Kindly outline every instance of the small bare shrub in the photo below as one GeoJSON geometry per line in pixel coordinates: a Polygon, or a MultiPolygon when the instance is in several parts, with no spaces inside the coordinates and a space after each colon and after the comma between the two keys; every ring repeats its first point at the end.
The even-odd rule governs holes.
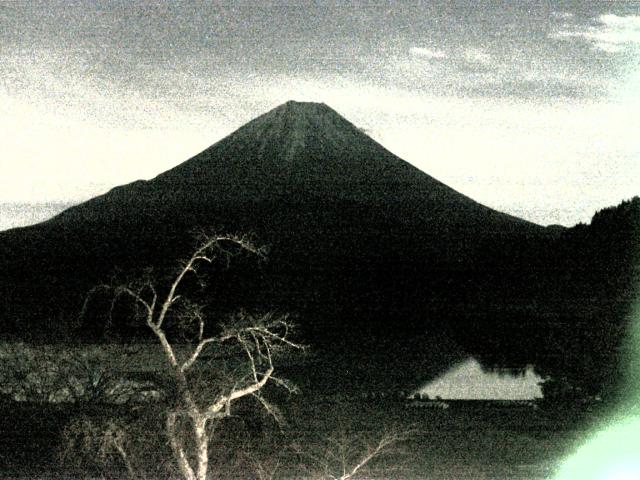
{"type": "Polygon", "coordinates": [[[344,480],[374,477],[376,471],[383,472],[380,477],[387,477],[392,471],[396,471],[400,468],[399,455],[402,453],[398,446],[410,437],[410,432],[391,432],[385,433],[375,439],[370,439],[368,435],[362,432],[353,432],[339,431],[330,435],[315,446],[299,447],[297,449],[302,460],[303,476],[307,478],[327,480],[344,480]],[[384,456],[393,465],[379,465],[384,456]]]}
{"type": "Polygon", "coordinates": [[[62,433],[59,450],[60,470],[77,477],[100,477],[137,479],[174,478],[177,474],[170,460],[171,456],[166,436],[157,426],[158,415],[163,415],[159,408],[148,408],[141,410],[136,410],[136,414],[116,410],[108,411],[103,409],[92,413],[85,413],[70,421],[62,433]]]}
{"type": "Polygon", "coordinates": [[[11,397],[15,401],[54,403],[74,402],[93,403],[108,403],[113,401],[108,392],[118,383],[116,376],[108,367],[109,363],[106,353],[99,351],[80,351],[73,349],[65,350],[61,348],[55,349],[49,346],[31,346],[24,343],[7,343],[0,346],[0,392],[11,397]]]}

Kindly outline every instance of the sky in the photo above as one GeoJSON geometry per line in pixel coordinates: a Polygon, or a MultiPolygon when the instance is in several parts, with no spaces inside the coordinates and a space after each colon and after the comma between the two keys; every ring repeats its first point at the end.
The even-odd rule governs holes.
{"type": "Polygon", "coordinates": [[[189,158],[256,116],[288,100],[325,102],[390,150],[455,189],[488,206],[546,225],[588,222],[594,212],[640,193],[640,3],[629,1],[554,1],[310,2],[247,2],[37,1],[0,1],[0,229],[36,221],[65,207],[139,178],[149,179],[189,158]]]}

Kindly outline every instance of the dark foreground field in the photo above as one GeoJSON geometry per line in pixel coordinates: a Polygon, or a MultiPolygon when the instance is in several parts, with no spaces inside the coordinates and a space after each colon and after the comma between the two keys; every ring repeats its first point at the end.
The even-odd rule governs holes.
{"type": "MultiPolygon", "coordinates": [[[[445,480],[482,479],[543,479],[551,477],[556,466],[578,440],[585,437],[589,425],[596,415],[569,406],[541,408],[451,404],[448,409],[410,408],[405,401],[385,399],[358,401],[293,397],[281,405],[288,423],[278,428],[269,419],[248,410],[218,426],[212,437],[212,469],[217,478],[328,478],[333,472],[340,473],[342,460],[351,463],[385,434],[409,433],[406,438],[389,448],[386,453],[371,462],[358,478],[396,478],[445,480]]],[[[137,425],[132,434],[145,439],[140,448],[136,439],[123,442],[132,452],[133,463],[158,475],[167,443],[160,430],[143,435],[144,425],[162,424],[153,410],[94,405],[80,408],[76,405],[49,405],[5,402],[0,405],[0,469],[3,478],[125,478],[126,474],[120,458],[95,446],[95,452],[86,452],[79,436],[74,449],[68,449],[70,436],[63,436],[64,427],[75,419],[93,419],[96,425],[109,418],[137,425]],[[107,466],[102,466],[101,454],[107,466]]]]}

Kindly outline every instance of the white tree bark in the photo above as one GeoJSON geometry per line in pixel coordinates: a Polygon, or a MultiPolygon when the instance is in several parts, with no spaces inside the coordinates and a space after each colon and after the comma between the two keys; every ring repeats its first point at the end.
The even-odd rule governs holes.
{"type": "Polygon", "coordinates": [[[209,421],[230,416],[232,402],[248,395],[256,396],[275,418],[275,413],[258,393],[271,379],[286,386],[284,382],[273,377],[274,369],[272,354],[273,347],[278,344],[293,348],[303,348],[288,338],[291,326],[285,317],[275,318],[269,314],[254,318],[244,313],[237,318],[239,325],[232,324],[225,327],[220,335],[215,337],[204,337],[205,322],[200,309],[196,308],[189,318],[198,322],[198,338],[190,354],[181,362],[164,330],[165,321],[172,308],[181,298],[178,293],[181,283],[189,273],[196,274],[200,263],[212,263],[223,249],[220,244],[227,242],[249,252],[260,254],[260,250],[245,238],[227,235],[207,237],[188,260],[184,262],[171,281],[166,296],[160,299],[154,282],[149,279],[135,285],[120,285],[113,287],[115,300],[120,296],[128,297],[143,309],[146,324],[158,340],[177,387],[179,404],[178,409],[167,413],[166,429],[174,459],[185,480],[206,480],[208,469],[208,443],[207,426],[209,421]],[[231,343],[239,344],[250,374],[238,379],[230,390],[200,404],[196,400],[195,387],[189,380],[188,373],[207,346],[231,343]],[[182,440],[185,430],[192,436],[193,452],[182,440]],[[185,419],[189,420],[191,429],[184,429],[185,419]]]}

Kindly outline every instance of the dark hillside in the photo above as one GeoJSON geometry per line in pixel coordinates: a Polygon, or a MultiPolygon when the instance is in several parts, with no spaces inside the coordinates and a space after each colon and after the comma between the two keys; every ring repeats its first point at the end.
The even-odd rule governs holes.
{"type": "Polygon", "coordinates": [[[561,285],[568,292],[574,283],[560,281],[588,244],[564,248],[564,242],[578,241],[573,233],[544,228],[482,206],[394,156],[326,105],[289,102],[253,120],[193,158],[151,180],[127,184],[66,211],[46,223],[0,233],[0,263],[5,279],[0,285],[0,320],[3,332],[21,337],[68,338],[70,331],[81,331],[85,339],[100,336],[105,318],[96,313],[78,329],[77,316],[87,291],[118,269],[125,272],[152,266],[159,275],[190,251],[193,231],[206,226],[219,231],[249,233],[269,248],[269,261],[259,264],[249,259],[237,259],[230,270],[215,275],[208,294],[212,314],[220,315],[239,307],[290,311],[299,319],[305,339],[319,352],[345,357],[345,351],[387,365],[389,352],[401,352],[409,365],[421,361],[435,331],[464,345],[450,356],[457,357],[467,351],[498,355],[501,361],[522,363],[538,357],[550,334],[547,319],[564,311],[563,297],[553,296],[548,306],[549,285],[561,285]]]}
{"type": "Polygon", "coordinates": [[[598,211],[588,226],[579,225],[567,231],[559,240],[551,259],[561,268],[561,274],[552,279],[550,285],[556,289],[555,301],[561,314],[559,321],[551,326],[555,356],[562,361],[552,361],[551,369],[556,373],[561,369],[572,379],[582,379],[582,389],[599,390],[603,384],[610,386],[609,391],[617,391],[625,355],[624,349],[629,345],[626,339],[634,326],[631,309],[640,291],[640,197],[636,197],[617,206],[598,211]]]}

